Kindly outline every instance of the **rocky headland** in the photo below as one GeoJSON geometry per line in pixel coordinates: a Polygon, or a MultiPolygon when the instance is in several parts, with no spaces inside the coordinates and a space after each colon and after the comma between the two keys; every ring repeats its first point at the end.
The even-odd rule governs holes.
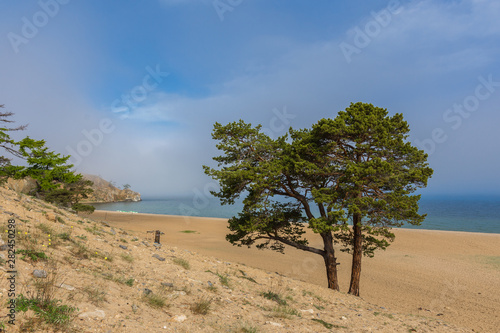
{"type": "Polygon", "coordinates": [[[141,201],[141,197],[140,193],[132,191],[131,189],[120,189],[112,184],[111,182],[107,181],[100,177],[95,175],[83,174],[84,179],[92,181],[93,183],[92,187],[93,191],[86,200],[81,202],[88,203],[105,203],[110,202],[137,201],[141,201]]]}

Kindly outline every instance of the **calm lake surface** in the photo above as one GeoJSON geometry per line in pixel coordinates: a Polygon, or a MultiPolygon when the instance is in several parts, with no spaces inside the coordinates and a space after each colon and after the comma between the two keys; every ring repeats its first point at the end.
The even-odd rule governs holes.
{"type": "MultiPolygon", "coordinates": [[[[419,226],[404,226],[404,228],[461,231],[491,233],[500,233],[500,197],[465,197],[423,196],[420,202],[420,213],[427,214],[426,220],[419,226]]],[[[183,198],[147,199],[140,202],[130,202],[99,204],[95,204],[96,209],[112,211],[131,211],[143,213],[209,217],[229,218],[238,214],[243,206],[240,202],[232,206],[221,206],[218,200],[211,198],[183,198]]]]}

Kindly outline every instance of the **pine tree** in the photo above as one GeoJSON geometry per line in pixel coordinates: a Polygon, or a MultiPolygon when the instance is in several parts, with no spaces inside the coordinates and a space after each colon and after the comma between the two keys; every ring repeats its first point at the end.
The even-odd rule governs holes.
{"type": "MultiPolygon", "coordinates": [[[[21,155],[18,149],[16,142],[10,137],[9,132],[16,131],[24,130],[28,125],[23,125],[15,127],[6,127],[6,124],[12,123],[15,121],[8,119],[14,115],[12,112],[0,112],[0,147],[10,155],[20,157],[21,155]]],[[[10,176],[5,168],[10,164],[11,158],[7,156],[0,155],[0,184],[2,183],[10,176]]],[[[0,109],[4,109],[4,105],[0,105],[0,109]]]]}
{"type": "Polygon", "coordinates": [[[80,200],[86,198],[92,191],[91,187],[92,181],[84,180],[82,174],[76,174],[71,170],[74,165],[66,163],[71,156],[61,156],[61,154],[50,151],[45,145],[45,140],[36,140],[26,137],[18,143],[21,157],[25,158],[28,165],[27,167],[19,166],[8,166],[9,174],[13,174],[16,179],[30,177],[36,181],[36,188],[32,194],[41,197],[45,200],[66,207],[72,207],[76,210],[93,211],[90,206],[79,204],[80,200]]]}
{"type": "Polygon", "coordinates": [[[205,173],[219,181],[220,191],[211,193],[221,200],[221,204],[233,204],[240,196],[244,196],[242,212],[229,220],[230,233],[225,238],[234,245],[256,246],[283,252],[286,245],[321,255],[325,263],[329,288],[339,290],[334,244],[340,242],[343,250],[353,253],[350,293],[358,296],[362,254],[373,257],[375,249],[385,249],[394,238],[389,228],[405,223],[418,224],[426,217],[418,214],[419,195],[409,195],[420,187],[424,187],[432,173],[426,162],[427,155],[406,141],[410,129],[400,113],[389,117],[386,109],[378,108],[370,104],[356,103],[338,114],[335,119],[322,119],[310,129],[296,130],[290,129],[289,134],[274,140],[262,133],[260,125],[255,127],[240,120],[224,126],[218,123],[214,124],[213,138],[219,141],[217,148],[223,152],[223,156],[213,157],[218,163],[218,169],[204,166],[205,173]],[[307,227],[322,238],[323,248],[312,248],[303,236],[307,227]]]}

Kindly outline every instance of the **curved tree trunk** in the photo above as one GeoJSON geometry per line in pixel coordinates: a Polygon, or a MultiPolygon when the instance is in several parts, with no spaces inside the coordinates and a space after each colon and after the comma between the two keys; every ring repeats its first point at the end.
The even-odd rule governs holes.
{"type": "Polygon", "coordinates": [[[361,262],[363,250],[362,247],[362,238],[361,215],[359,214],[353,214],[353,231],[354,237],[352,265],[349,293],[356,296],[359,296],[360,284],[361,262]]]}
{"type": "Polygon", "coordinates": [[[337,265],[340,264],[336,262],[335,251],[333,247],[333,239],[332,235],[329,231],[328,233],[322,234],[321,235],[323,239],[325,252],[323,256],[325,263],[328,284],[328,288],[333,289],[339,291],[339,288],[337,272],[337,265]]]}

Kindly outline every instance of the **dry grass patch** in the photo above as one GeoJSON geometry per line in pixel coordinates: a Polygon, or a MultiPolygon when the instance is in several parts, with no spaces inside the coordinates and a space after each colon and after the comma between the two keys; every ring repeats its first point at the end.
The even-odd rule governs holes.
{"type": "Polygon", "coordinates": [[[125,253],[123,253],[119,256],[125,261],[131,263],[135,260],[134,259],[132,255],[125,253]]]}
{"type": "Polygon", "coordinates": [[[190,308],[193,313],[195,314],[199,314],[204,315],[208,314],[211,309],[213,298],[203,297],[196,302],[192,304],[190,308]]]}
{"type": "Polygon", "coordinates": [[[92,303],[94,305],[99,306],[103,304],[103,303],[107,301],[106,294],[102,289],[104,289],[100,286],[87,286],[82,289],[82,291],[87,294],[88,301],[92,303]]]}
{"type": "Polygon", "coordinates": [[[149,306],[153,308],[162,308],[166,306],[166,300],[164,296],[159,294],[153,293],[149,293],[151,294],[143,295],[142,300],[149,306]]]}
{"type": "Polygon", "coordinates": [[[190,265],[188,261],[184,259],[180,258],[175,258],[171,261],[173,261],[173,263],[182,267],[187,270],[191,269],[190,268],[190,265]]]}
{"type": "Polygon", "coordinates": [[[270,314],[269,315],[270,317],[279,318],[290,319],[294,316],[301,317],[301,314],[297,310],[286,305],[280,305],[277,307],[273,308],[270,314]]]}

